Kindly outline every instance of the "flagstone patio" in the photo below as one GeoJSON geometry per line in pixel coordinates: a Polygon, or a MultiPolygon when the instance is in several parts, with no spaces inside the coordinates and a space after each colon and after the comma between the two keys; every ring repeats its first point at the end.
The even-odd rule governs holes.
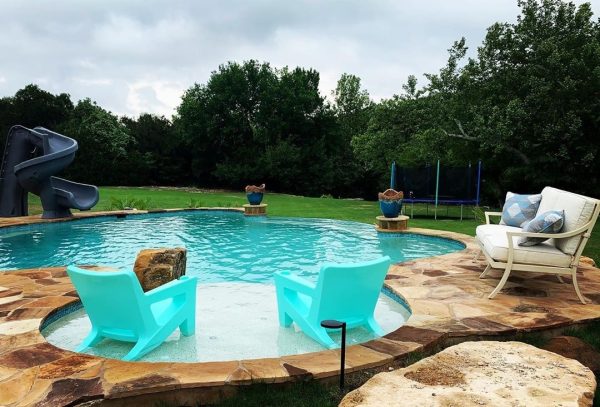
{"type": "MultiPolygon", "coordinates": [[[[180,405],[194,405],[217,400],[235,392],[236,386],[257,382],[278,383],[308,378],[326,378],[338,375],[339,351],[333,350],[267,359],[197,363],[157,363],[125,362],[76,353],[58,348],[46,342],[39,329],[45,318],[79,300],[63,268],[36,269],[0,272],[0,405],[13,406],[37,405],[50,406],[81,403],[90,400],[103,400],[111,405],[125,405],[163,401],[180,405]]],[[[496,337],[511,338],[517,334],[539,330],[554,333],[565,327],[600,319],[600,270],[587,264],[581,266],[579,281],[582,292],[591,302],[585,305],[580,304],[567,277],[562,285],[555,277],[514,272],[502,293],[492,300],[486,299],[497,283],[499,272],[484,280],[477,278],[484,267],[483,262],[475,259],[478,249],[472,237],[455,233],[411,228],[410,233],[434,235],[462,241],[467,248],[456,253],[392,265],[386,283],[391,290],[406,299],[413,313],[404,326],[382,338],[348,348],[346,360],[348,372],[397,365],[414,352],[428,353],[438,348],[462,341],[496,337]]]]}

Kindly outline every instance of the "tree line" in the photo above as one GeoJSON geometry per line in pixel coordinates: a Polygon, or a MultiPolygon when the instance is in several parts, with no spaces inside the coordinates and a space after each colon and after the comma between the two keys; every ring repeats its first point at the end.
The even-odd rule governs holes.
{"type": "Polygon", "coordinates": [[[595,20],[589,4],[575,5],[558,0],[519,0],[521,11],[516,23],[496,23],[490,27],[475,56],[468,58],[465,38],[456,41],[450,49],[447,64],[434,74],[426,74],[427,84],[421,87],[411,75],[396,96],[374,103],[356,75],[343,74],[329,99],[319,93],[319,72],[301,67],[277,69],[263,61],[230,62],[218,67],[205,84],[195,84],[186,91],[172,119],[145,113],[136,118],[116,116],[87,98],[74,103],[67,93],[53,94],[30,84],[12,96],[0,99],[1,143],[11,125],[45,126],[79,141],[79,153],[64,175],[82,182],[104,185],[162,185],[216,187],[239,189],[249,183],[266,183],[270,190],[315,196],[330,194],[334,196],[374,198],[389,183],[389,165],[393,159],[401,166],[418,166],[441,159],[444,163],[459,166],[482,159],[484,166],[483,194],[489,203],[498,204],[506,191],[535,192],[548,185],[600,197],[598,178],[600,141],[600,21],[595,20]]]}

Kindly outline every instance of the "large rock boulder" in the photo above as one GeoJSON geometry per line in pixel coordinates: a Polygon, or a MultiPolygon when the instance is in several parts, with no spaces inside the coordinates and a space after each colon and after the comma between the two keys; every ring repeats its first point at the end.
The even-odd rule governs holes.
{"type": "Polygon", "coordinates": [[[185,274],[186,268],[186,248],[159,248],[157,249],[145,249],[139,252],[134,265],[134,271],[139,280],[144,291],[148,291],[153,289],[178,278],[185,274]]]}
{"type": "Polygon", "coordinates": [[[437,354],[422,360],[408,367],[392,372],[380,373],[369,380],[361,387],[347,394],[339,405],[342,407],[367,406],[522,406],[572,406],[577,407],[592,406],[596,382],[593,373],[579,362],[520,342],[487,342],[466,342],[446,349],[437,354]]]}

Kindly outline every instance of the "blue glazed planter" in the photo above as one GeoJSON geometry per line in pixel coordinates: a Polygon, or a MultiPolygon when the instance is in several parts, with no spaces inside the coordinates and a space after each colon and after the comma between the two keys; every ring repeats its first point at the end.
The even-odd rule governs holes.
{"type": "Polygon", "coordinates": [[[247,199],[250,205],[259,205],[262,201],[263,197],[263,193],[257,192],[249,192],[251,193],[247,193],[247,199]]]}
{"type": "Polygon", "coordinates": [[[393,218],[398,217],[402,207],[402,200],[379,200],[380,208],[383,215],[387,218],[393,218]]]}

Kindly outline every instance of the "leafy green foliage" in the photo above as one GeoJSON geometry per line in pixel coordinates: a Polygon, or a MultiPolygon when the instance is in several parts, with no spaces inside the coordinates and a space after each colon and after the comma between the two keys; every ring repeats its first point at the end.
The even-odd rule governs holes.
{"type": "Polygon", "coordinates": [[[328,160],[329,143],[327,137],[334,123],[331,115],[324,107],[324,100],[318,92],[319,74],[315,71],[298,68],[275,70],[268,64],[250,60],[242,64],[232,62],[221,66],[214,72],[206,85],[195,85],[184,94],[175,123],[186,142],[191,155],[191,173],[197,182],[240,188],[245,184],[266,182],[270,188],[296,192],[315,194],[328,187],[331,182],[327,177],[330,168],[328,160]]]}
{"type": "Polygon", "coordinates": [[[66,171],[68,177],[76,181],[99,184],[118,184],[120,179],[119,164],[127,159],[127,147],[132,139],[126,127],[121,124],[116,116],[103,109],[89,99],[85,99],[78,102],[73,111],[69,120],[60,127],[62,132],[78,141],[79,147],[76,158],[66,171]]]}
{"type": "Polygon", "coordinates": [[[112,197],[110,199],[110,204],[107,210],[129,210],[133,209],[142,210],[147,210],[151,208],[151,199],[147,197],[145,198],[137,198],[125,196],[124,198],[112,197]]]}
{"type": "Polygon", "coordinates": [[[414,77],[403,87],[406,94],[380,103],[371,117],[367,131],[353,139],[354,150],[362,163],[373,166],[374,173],[381,179],[387,171],[374,158],[385,156],[388,162],[393,158],[403,165],[430,162],[440,158],[447,164],[473,162],[480,158],[484,160],[486,180],[484,194],[496,204],[508,189],[519,191],[537,191],[548,184],[593,195],[599,195],[600,103],[600,24],[594,20],[589,4],[576,5],[558,0],[528,0],[519,2],[522,12],[515,24],[497,23],[490,27],[476,57],[463,63],[467,49],[465,40],[461,39],[450,48],[448,62],[437,74],[426,75],[430,83],[418,92],[414,77]]]}

